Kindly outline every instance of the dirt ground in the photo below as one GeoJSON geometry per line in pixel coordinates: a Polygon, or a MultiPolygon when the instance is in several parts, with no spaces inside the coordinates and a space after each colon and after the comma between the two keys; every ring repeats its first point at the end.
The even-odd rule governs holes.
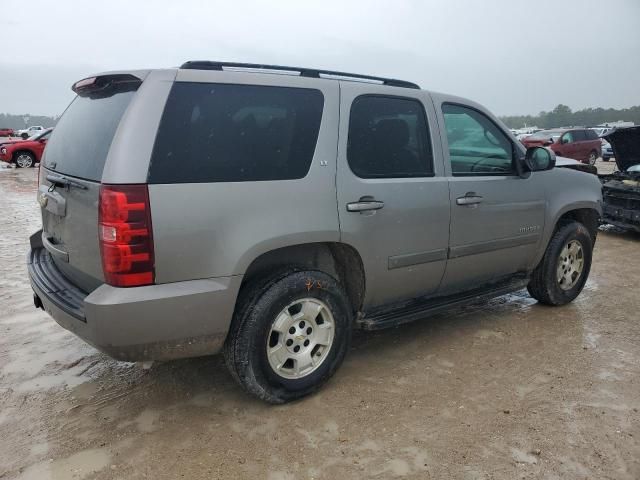
{"type": "Polygon", "coordinates": [[[640,303],[637,286],[640,279],[640,236],[606,229],[599,234],[591,277],[578,300],[562,309],[539,306],[524,291],[384,332],[356,335],[352,349],[339,373],[315,396],[286,406],[268,406],[245,395],[226,372],[221,356],[156,364],[146,372],[136,365],[112,361],[61,328],[43,312],[34,309],[24,261],[28,236],[40,225],[35,197],[36,170],[0,169],[0,316],[0,478],[40,479],[247,478],[284,479],[407,478],[504,479],[527,478],[570,479],[640,479],[640,303]]]}

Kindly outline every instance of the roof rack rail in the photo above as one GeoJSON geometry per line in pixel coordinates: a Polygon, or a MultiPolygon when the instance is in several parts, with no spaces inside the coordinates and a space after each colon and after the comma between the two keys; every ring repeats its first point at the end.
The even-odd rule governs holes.
{"type": "Polygon", "coordinates": [[[208,61],[188,61],[180,66],[180,69],[213,70],[222,70],[226,67],[233,69],[268,70],[276,72],[284,72],[291,73],[298,72],[300,77],[323,78],[328,78],[335,77],[335,79],[371,82],[391,86],[416,89],[421,89],[418,85],[411,82],[395,79],[372,76],[335,71],[284,66],[260,64],[228,62],[208,61]]]}

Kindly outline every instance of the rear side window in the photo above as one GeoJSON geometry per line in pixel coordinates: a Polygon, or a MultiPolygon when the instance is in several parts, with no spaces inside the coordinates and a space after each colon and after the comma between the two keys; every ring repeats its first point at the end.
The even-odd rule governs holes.
{"type": "Polygon", "coordinates": [[[585,135],[586,133],[587,140],[594,140],[598,139],[598,135],[596,131],[592,130],[585,130],[585,135]]]}
{"type": "Polygon", "coordinates": [[[135,92],[130,89],[106,96],[91,97],[87,96],[77,96],[64,113],[56,126],[46,147],[46,162],[45,167],[67,175],[95,181],[100,181],[109,149],[119,123],[135,92]]]}
{"type": "Polygon", "coordinates": [[[584,141],[588,139],[587,134],[586,136],[586,131],[582,130],[577,130],[573,132],[574,141],[584,141]]]}
{"type": "Polygon", "coordinates": [[[355,98],[351,108],[349,127],[347,157],[350,168],[360,178],[384,178],[421,177],[433,175],[433,158],[425,112],[421,103],[414,99],[368,95],[355,98]]]}
{"type": "Polygon", "coordinates": [[[189,183],[282,180],[303,178],[309,170],[317,142],[323,107],[323,95],[319,90],[263,86],[179,82],[174,85],[167,101],[156,139],[149,172],[149,183],[189,183]]]}

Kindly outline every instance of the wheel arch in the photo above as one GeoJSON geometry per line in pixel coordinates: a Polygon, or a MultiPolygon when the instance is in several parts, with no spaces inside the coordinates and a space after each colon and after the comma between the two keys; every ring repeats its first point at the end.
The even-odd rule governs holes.
{"type": "Polygon", "coordinates": [[[312,242],[285,246],[262,253],[252,260],[246,270],[240,289],[252,282],[268,275],[279,269],[290,267],[306,268],[314,270],[319,270],[331,275],[343,286],[355,313],[362,308],[365,292],[365,274],[363,262],[357,250],[350,245],[339,242],[312,242]]]}
{"type": "Polygon", "coordinates": [[[549,226],[545,232],[543,244],[544,248],[541,248],[534,263],[534,267],[538,265],[542,258],[555,231],[561,226],[571,221],[576,221],[582,223],[588,229],[593,243],[595,244],[599,222],[601,215],[601,210],[599,204],[592,202],[580,202],[574,204],[568,205],[557,212],[549,226]]]}
{"type": "Polygon", "coordinates": [[[34,160],[34,164],[38,162],[38,159],[36,153],[28,148],[19,148],[14,151],[11,158],[12,158],[12,162],[14,162],[15,163],[19,154],[24,152],[28,153],[33,156],[34,160]]]}

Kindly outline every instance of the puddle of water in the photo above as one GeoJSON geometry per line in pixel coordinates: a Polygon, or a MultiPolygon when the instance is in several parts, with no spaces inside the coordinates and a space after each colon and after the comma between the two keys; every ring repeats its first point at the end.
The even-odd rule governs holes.
{"type": "Polygon", "coordinates": [[[69,457],[57,460],[40,462],[29,467],[17,478],[20,480],[50,480],[73,479],[81,479],[106,467],[110,462],[111,456],[106,449],[89,449],[77,453],[69,457]]]}

